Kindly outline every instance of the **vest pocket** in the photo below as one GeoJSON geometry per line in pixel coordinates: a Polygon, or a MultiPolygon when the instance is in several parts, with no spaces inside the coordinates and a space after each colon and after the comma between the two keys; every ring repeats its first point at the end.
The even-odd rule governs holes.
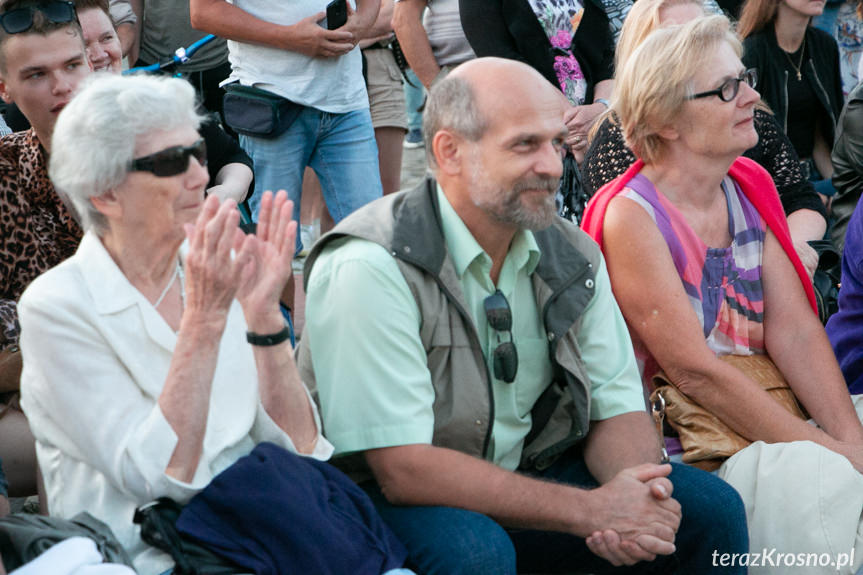
{"type": "Polygon", "coordinates": [[[548,357],[548,342],[543,338],[520,338],[514,342],[518,353],[518,370],[515,382],[511,385],[515,386],[515,396],[517,415],[522,419],[528,418],[533,407],[540,396],[551,382],[552,371],[550,361],[548,357]]]}

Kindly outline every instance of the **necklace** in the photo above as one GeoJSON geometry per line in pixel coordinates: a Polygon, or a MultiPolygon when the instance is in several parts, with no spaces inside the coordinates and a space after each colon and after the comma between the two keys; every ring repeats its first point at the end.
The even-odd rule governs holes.
{"type": "Polygon", "coordinates": [[[795,71],[798,81],[802,81],[802,75],[801,71],[805,52],[805,48],[806,36],[804,35],[803,41],[801,47],[799,61],[798,65],[795,65],[789,53],[783,50],[783,52],[786,56],[789,62],[795,71]]]}
{"type": "Polygon", "coordinates": [[[181,279],[181,302],[184,306],[185,297],[184,280],[183,272],[179,260],[178,260],[173,273],[169,281],[153,305],[155,309],[161,304],[170,289],[179,275],[181,279]]]}
{"type": "Polygon", "coordinates": [[[185,280],[184,271],[180,260],[178,259],[176,271],[179,277],[180,286],[181,308],[183,311],[185,308],[185,301],[186,297],[185,284],[185,280]]]}

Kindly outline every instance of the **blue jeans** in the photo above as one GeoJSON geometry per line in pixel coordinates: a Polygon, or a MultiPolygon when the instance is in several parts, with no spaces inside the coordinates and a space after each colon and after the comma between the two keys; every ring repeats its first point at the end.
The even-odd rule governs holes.
{"type": "Polygon", "coordinates": [[[2,466],[2,460],[0,460],[0,496],[4,497],[8,496],[8,485],[2,466]]]}
{"type": "MultiPolygon", "coordinates": [[[[462,509],[443,507],[402,507],[390,505],[373,482],[363,485],[383,518],[409,550],[409,565],[424,575],[453,574],[513,575],[520,572],[563,573],[581,572],[626,574],[645,573],[693,575],[713,571],[713,554],[748,552],[749,542],[744,508],[739,496],[733,488],[713,475],[690,466],[673,463],[670,478],[674,486],[674,496],[682,506],[683,516],[676,540],[677,552],[670,556],[661,556],[652,562],[617,568],[592,553],[581,538],[564,533],[505,528],[486,516],[462,509]]],[[[582,459],[576,456],[565,456],[538,477],[587,488],[598,486],[582,459]]],[[[722,567],[724,574],[745,574],[746,567],[722,567]]]]}
{"type": "Polygon", "coordinates": [[[406,74],[411,83],[405,83],[404,86],[408,119],[408,126],[409,130],[419,130],[422,126],[422,113],[417,110],[423,104],[425,95],[423,85],[412,70],[408,69],[406,74]]]}
{"type": "MultiPolygon", "coordinates": [[[[249,202],[253,220],[257,221],[261,197],[264,191],[285,189],[290,199],[294,201],[294,219],[299,221],[302,180],[305,167],[310,166],[316,173],[320,181],[324,200],[333,219],[337,223],[355,210],[382,195],[378,161],[378,152],[369,110],[365,109],[341,114],[328,113],[306,106],[288,130],[277,138],[269,139],[240,135],[240,144],[254,161],[255,189],[249,202]]],[[[302,245],[297,233],[298,248],[302,245]]]]}

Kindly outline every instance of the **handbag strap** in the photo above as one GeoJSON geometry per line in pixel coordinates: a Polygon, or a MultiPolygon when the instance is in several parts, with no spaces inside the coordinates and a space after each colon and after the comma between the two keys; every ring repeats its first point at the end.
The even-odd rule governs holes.
{"type": "Polygon", "coordinates": [[[175,525],[181,509],[180,505],[171,499],[163,497],[137,508],[134,515],[133,522],[141,525],[141,538],[150,545],[170,554],[175,563],[174,575],[198,575],[198,570],[185,554],[182,541],[175,525]]]}

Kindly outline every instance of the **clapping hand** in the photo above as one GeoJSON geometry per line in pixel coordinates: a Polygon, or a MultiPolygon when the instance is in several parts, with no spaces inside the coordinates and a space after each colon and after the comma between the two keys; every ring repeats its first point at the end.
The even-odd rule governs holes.
{"type": "Polygon", "coordinates": [[[293,218],[293,203],[287,199],[287,193],[283,189],[274,195],[271,191],[265,192],[262,197],[255,236],[248,236],[253,248],[250,252],[253,263],[251,272],[245,279],[237,293],[237,298],[241,304],[250,327],[266,320],[272,331],[278,331],[278,323],[284,324],[279,312],[279,299],[283,289],[292,273],[292,262],[295,248],[297,225],[293,218]]]}
{"type": "Polygon", "coordinates": [[[185,231],[189,244],[189,251],[185,261],[186,273],[186,286],[185,312],[200,314],[200,319],[225,321],[229,307],[239,288],[251,276],[254,244],[244,237],[238,226],[239,214],[235,201],[227,200],[220,205],[218,197],[210,196],[205,202],[194,224],[185,224],[185,231]]]}

